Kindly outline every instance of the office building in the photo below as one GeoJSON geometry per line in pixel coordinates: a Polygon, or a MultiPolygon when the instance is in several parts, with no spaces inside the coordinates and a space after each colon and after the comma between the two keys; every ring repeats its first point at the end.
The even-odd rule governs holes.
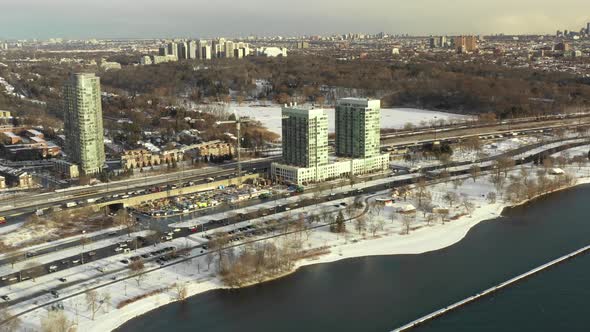
{"type": "Polygon", "coordinates": [[[337,101],[335,114],[336,138],[336,156],[352,158],[367,158],[377,156],[380,152],[380,100],[374,100],[359,98],[344,98],[337,101]]]}
{"type": "Polygon", "coordinates": [[[458,36],[454,38],[454,46],[458,53],[471,53],[477,51],[478,47],[477,41],[477,37],[475,36],[458,36]]]}
{"type": "Polygon", "coordinates": [[[71,161],[78,164],[83,174],[94,174],[98,173],[102,170],[105,163],[105,158],[103,134],[103,125],[100,86],[100,79],[93,74],[89,73],[78,73],[72,75],[64,87],[63,95],[64,101],[64,126],[66,137],[66,151],[71,161]]]}

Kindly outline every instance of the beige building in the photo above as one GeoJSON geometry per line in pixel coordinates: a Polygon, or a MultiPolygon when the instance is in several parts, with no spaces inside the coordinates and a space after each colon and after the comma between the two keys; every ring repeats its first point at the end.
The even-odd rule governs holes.
{"type": "Polygon", "coordinates": [[[232,155],[232,147],[230,144],[219,141],[211,141],[187,146],[180,149],[169,150],[155,153],[145,149],[140,149],[125,151],[121,156],[121,165],[123,169],[130,169],[154,166],[176,162],[178,162],[184,159],[185,155],[189,155],[194,158],[204,157],[208,158],[217,157],[224,157],[232,155]]]}
{"type": "Polygon", "coordinates": [[[74,179],[79,177],[80,176],[79,172],[79,168],[78,165],[72,163],[65,160],[59,159],[55,159],[57,160],[54,160],[55,167],[55,171],[63,175],[67,178],[74,179]]]}

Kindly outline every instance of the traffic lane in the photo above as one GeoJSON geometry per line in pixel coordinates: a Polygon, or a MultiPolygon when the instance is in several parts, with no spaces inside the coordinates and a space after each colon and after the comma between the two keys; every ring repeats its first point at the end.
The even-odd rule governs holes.
{"type": "Polygon", "coordinates": [[[125,253],[124,249],[115,251],[116,248],[122,248],[120,244],[125,243],[129,249],[129,252],[141,248],[146,247],[152,244],[147,238],[140,239],[135,237],[107,246],[92,250],[84,251],[79,254],[56,260],[36,266],[32,268],[21,270],[21,271],[9,274],[0,278],[0,287],[10,285],[22,281],[60,271],[101,259],[113,256],[118,254],[125,253]],[[15,277],[19,278],[16,280],[9,280],[15,277]],[[139,241],[134,242],[135,238],[139,241]]]}

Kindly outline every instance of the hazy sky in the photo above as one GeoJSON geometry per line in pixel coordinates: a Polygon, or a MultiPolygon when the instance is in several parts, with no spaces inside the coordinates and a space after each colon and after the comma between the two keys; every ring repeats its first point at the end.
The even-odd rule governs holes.
{"type": "Polygon", "coordinates": [[[590,0],[584,0],[0,0],[0,38],[46,38],[53,37],[76,38],[131,37],[198,37],[264,35],[292,35],[358,32],[371,32],[406,33],[419,35],[472,33],[477,34],[500,33],[553,33],[558,29],[578,30],[590,20],[590,0]]]}

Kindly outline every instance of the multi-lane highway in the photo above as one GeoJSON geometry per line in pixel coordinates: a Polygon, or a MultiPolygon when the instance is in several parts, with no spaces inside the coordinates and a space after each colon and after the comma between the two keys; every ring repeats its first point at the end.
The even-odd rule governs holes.
{"type": "MultiPolygon", "coordinates": [[[[218,179],[230,177],[234,177],[236,172],[236,163],[228,163],[219,166],[203,168],[204,169],[189,169],[163,174],[130,179],[98,185],[59,190],[53,192],[27,195],[7,200],[0,202],[0,215],[7,216],[33,212],[38,209],[48,208],[54,206],[59,206],[72,201],[94,200],[109,197],[113,195],[120,195],[139,190],[145,190],[158,186],[170,184],[181,184],[190,181],[197,183],[201,183],[206,182],[206,179],[212,177],[218,179]]],[[[242,169],[244,173],[253,172],[265,172],[269,167],[271,162],[278,160],[276,157],[243,162],[242,169]]]]}
{"type": "MultiPolygon", "coordinates": [[[[414,183],[427,175],[419,173],[394,176],[383,182],[365,187],[361,190],[352,188],[333,194],[299,200],[296,204],[290,203],[278,204],[271,209],[263,211],[259,210],[220,219],[210,221],[196,228],[186,228],[178,229],[169,233],[170,239],[186,236],[206,230],[210,230],[245,221],[258,218],[264,215],[270,215],[283,212],[295,208],[299,208],[354,196],[364,193],[375,192],[414,183]]],[[[119,254],[125,249],[115,250],[119,248],[139,248],[151,245],[167,239],[149,238],[142,238],[137,241],[130,239],[98,249],[92,251],[82,252],[78,255],[73,256],[46,263],[37,267],[16,272],[3,276],[0,282],[0,287],[18,282],[28,277],[52,273],[59,270],[67,269],[73,266],[86,262],[119,254]]],[[[589,145],[590,141],[586,139],[566,140],[560,143],[552,143],[553,145],[545,149],[539,149],[538,144],[532,145],[525,149],[521,149],[520,155],[528,150],[532,152],[515,160],[516,165],[527,163],[537,160],[542,155],[551,154],[578,146],[589,145]]],[[[486,160],[479,160],[475,162],[466,162],[453,165],[431,167],[432,171],[438,168],[446,167],[449,174],[453,176],[469,174],[472,165],[476,163],[480,166],[482,171],[488,171],[494,167],[493,160],[486,158],[486,160]]],[[[498,158],[505,155],[499,155],[494,158],[498,158]]],[[[120,234],[106,234],[114,236],[120,234]]]]}
{"type": "MultiPolygon", "coordinates": [[[[222,165],[200,169],[186,169],[164,174],[141,177],[87,187],[65,189],[47,193],[34,194],[5,200],[0,202],[0,215],[7,216],[33,212],[37,209],[66,204],[67,202],[99,198],[141,190],[165,184],[178,183],[189,181],[202,181],[210,177],[227,177],[235,173],[236,163],[228,163],[222,165]]],[[[449,141],[459,141],[472,136],[503,136],[553,130],[557,128],[589,125],[587,115],[577,115],[564,118],[551,118],[547,120],[513,121],[506,123],[501,122],[491,125],[481,125],[471,126],[463,124],[441,129],[430,129],[418,131],[414,133],[409,132],[386,134],[382,134],[382,149],[387,150],[425,144],[436,140],[449,141]]],[[[242,162],[244,172],[259,172],[269,170],[270,163],[280,160],[278,156],[242,162]]]]}

